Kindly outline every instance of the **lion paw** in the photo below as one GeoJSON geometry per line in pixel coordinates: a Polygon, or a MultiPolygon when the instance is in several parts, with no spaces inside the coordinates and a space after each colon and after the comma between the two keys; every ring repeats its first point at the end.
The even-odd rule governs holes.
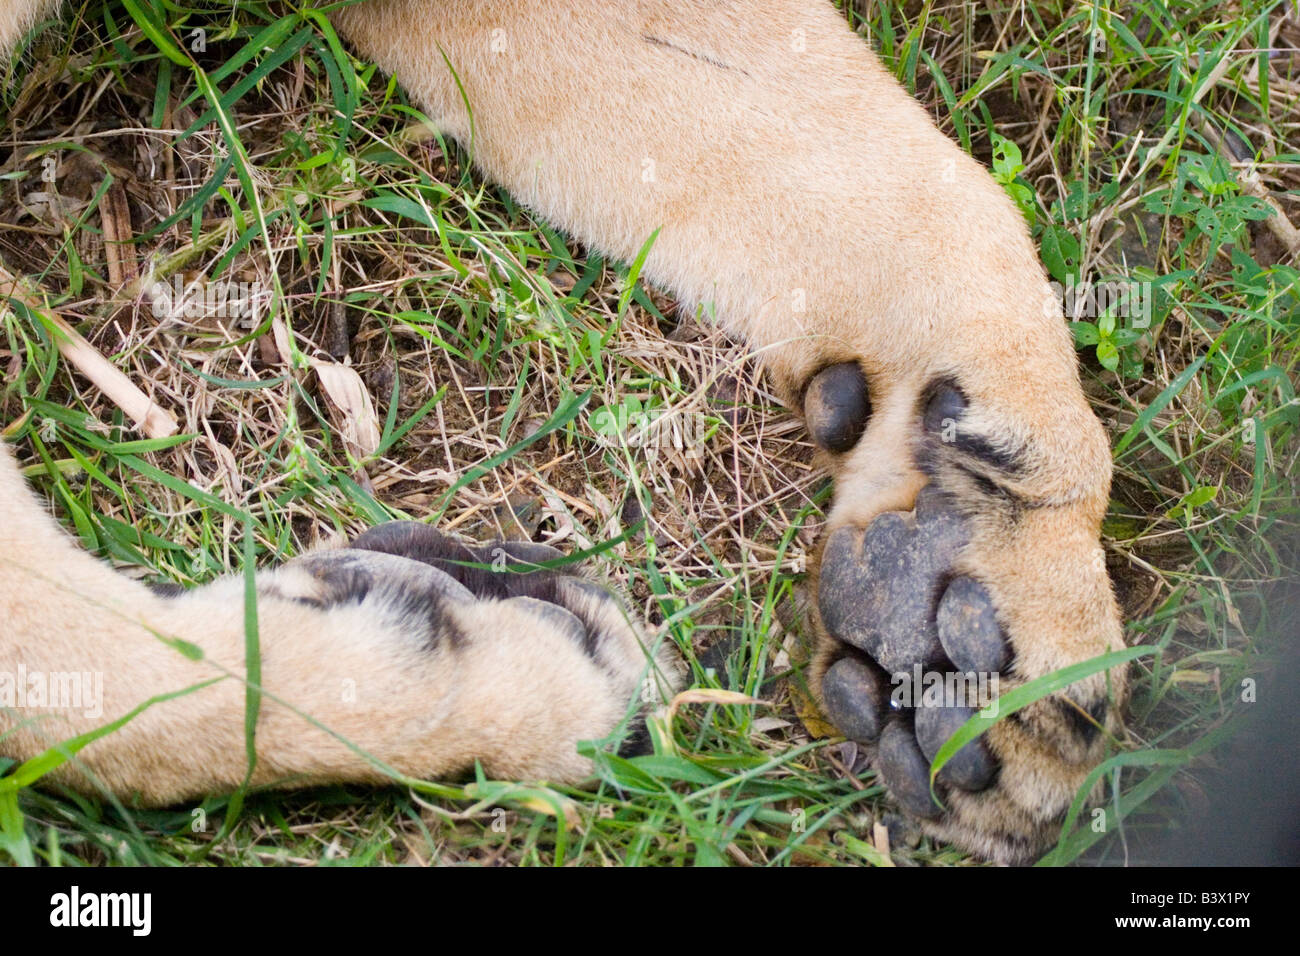
{"type": "MultiPolygon", "coordinates": [[[[1118,614],[1098,564],[1095,531],[1069,507],[1044,506],[1026,497],[1022,463],[993,435],[967,426],[968,400],[956,387],[941,385],[922,391],[914,401],[906,456],[918,461],[925,483],[908,509],[889,508],[863,517],[861,506],[847,517],[834,511],[817,560],[816,599],[820,644],[814,678],[826,716],[849,738],[874,747],[874,767],[889,793],[926,831],[991,859],[1016,863],[1030,858],[1054,838],[1064,812],[1104,754],[1106,736],[1118,732],[1123,673],[1096,674],[1014,712],[966,745],[941,767],[931,789],[931,766],[940,748],[971,716],[1017,685],[1118,647],[1118,614]]],[[[854,446],[828,447],[822,437],[858,434],[872,442],[863,385],[837,366],[816,376],[804,402],[814,436],[825,449],[842,455],[854,446]]],[[[857,450],[835,461],[837,493],[855,478],[857,450]]]]}

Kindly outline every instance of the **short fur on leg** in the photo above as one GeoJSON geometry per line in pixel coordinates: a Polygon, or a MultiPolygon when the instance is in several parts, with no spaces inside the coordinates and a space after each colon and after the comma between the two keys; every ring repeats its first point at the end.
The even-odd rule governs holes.
{"type": "MultiPolygon", "coordinates": [[[[652,657],[613,601],[596,584],[569,577],[556,590],[555,603],[531,598],[478,598],[453,577],[417,559],[370,550],[347,549],[312,553],[256,578],[264,698],[257,730],[258,763],[254,783],[294,786],[347,781],[381,783],[389,778],[381,764],[412,777],[451,778],[480,761],[487,773],[501,778],[577,782],[591,770],[574,746],[580,740],[605,738],[622,723],[649,676],[662,674],[668,687],[677,674],[666,648],[652,657]]],[[[121,729],[90,745],[54,778],[82,789],[97,787],[145,804],[164,804],[237,786],[244,778],[244,581],[239,575],[175,596],[161,596],[81,553],[25,488],[8,449],[0,451],[0,615],[6,623],[0,645],[0,675],[46,676],[71,673],[98,675],[103,697],[95,706],[0,706],[0,753],[20,761],[120,716],[148,699],[214,681],[190,693],[152,706],[121,729]],[[201,649],[204,659],[195,661],[175,647],[178,640],[201,649]]]]}

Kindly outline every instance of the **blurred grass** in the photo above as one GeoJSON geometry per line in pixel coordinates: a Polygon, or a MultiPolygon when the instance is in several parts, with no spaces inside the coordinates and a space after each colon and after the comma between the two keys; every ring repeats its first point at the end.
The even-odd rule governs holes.
{"type": "MultiPolygon", "coordinates": [[[[766,705],[700,704],[683,708],[672,730],[676,752],[630,761],[601,756],[595,789],[509,795],[501,785],[248,794],[237,815],[223,796],[194,807],[145,812],[61,792],[20,791],[20,825],[35,858],[50,863],[832,863],[883,863],[871,834],[889,807],[852,746],[812,737],[800,718],[801,576],[829,494],[798,423],[773,402],[743,351],[636,281],[635,266],[604,263],[471,174],[462,151],[435,135],[389,79],[349,55],[320,16],[287,4],[86,0],[35,31],[5,86],[0,151],[0,259],[51,288],[63,315],[181,420],[183,441],[140,442],[113,407],[60,362],[46,335],[24,316],[4,312],[2,422],[29,416],[20,450],[33,481],[87,548],[136,575],[190,585],[346,537],[390,516],[428,517],[461,534],[544,538],[569,551],[599,549],[598,568],[687,653],[696,683],[764,699],[766,705]],[[110,187],[126,194],[136,238],[128,257],[164,280],[246,282],[268,306],[246,325],[204,314],[159,323],[140,288],[113,283],[101,225],[110,187]],[[379,452],[360,458],[307,358],[346,360],[360,375],[378,410],[379,452]],[[657,451],[618,443],[616,423],[648,411],[689,422],[691,441],[657,451]],[[288,365],[270,333],[273,316],[290,329],[288,365]]],[[[1138,279],[1154,289],[1149,328],[1111,314],[1073,322],[1091,401],[1114,435],[1117,472],[1104,544],[1134,642],[1158,649],[1136,661],[1129,741],[1104,770],[1110,795],[1105,835],[1081,826],[1050,859],[1125,860],[1204,802],[1223,727],[1294,621],[1272,619],[1273,591],[1296,578],[1297,253],[1270,223],[1271,203],[1297,220],[1300,26],[1287,3],[965,4],[850,3],[844,14],[953,137],[992,168],[1029,220],[1055,280],[1138,279]]],[[[895,839],[896,863],[966,864],[953,848],[895,839]]]]}

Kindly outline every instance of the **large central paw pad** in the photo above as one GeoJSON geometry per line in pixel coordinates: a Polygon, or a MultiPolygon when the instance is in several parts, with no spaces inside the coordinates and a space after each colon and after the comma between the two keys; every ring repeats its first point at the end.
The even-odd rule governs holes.
{"type": "MultiPolygon", "coordinates": [[[[974,578],[954,574],[953,565],[968,539],[966,523],[944,494],[928,487],[919,494],[913,513],[887,512],[864,528],[848,526],[833,531],[825,545],[818,591],[819,613],[829,634],[847,646],[822,679],[822,697],[829,719],[851,739],[878,744],[877,767],[883,781],[904,809],[921,818],[936,818],[942,811],[930,792],[930,766],[943,743],[996,693],[996,676],[1010,664],[1010,649],[987,590],[974,578]]],[[[967,744],[942,767],[937,777],[939,789],[984,790],[997,778],[998,763],[982,736],[967,744]]]]}
{"type": "Polygon", "coordinates": [[[842,527],[831,534],[824,551],[818,597],[823,622],[833,637],[866,653],[890,673],[909,671],[915,663],[932,664],[944,655],[935,615],[939,595],[952,563],[967,540],[963,522],[942,496],[925,488],[918,497],[915,513],[888,512],[877,517],[866,529],[842,527]]]}

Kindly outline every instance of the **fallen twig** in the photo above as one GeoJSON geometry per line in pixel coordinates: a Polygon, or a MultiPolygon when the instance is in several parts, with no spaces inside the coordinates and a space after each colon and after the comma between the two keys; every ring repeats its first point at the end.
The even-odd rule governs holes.
{"type": "Polygon", "coordinates": [[[18,301],[45,325],[61,355],[129,416],[149,439],[173,435],[180,428],[174,416],[151,400],[123,373],[111,363],[60,316],[45,305],[46,297],[38,286],[25,278],[16,276],[0,263],[0,300],[9,299],[18,301]]]}

